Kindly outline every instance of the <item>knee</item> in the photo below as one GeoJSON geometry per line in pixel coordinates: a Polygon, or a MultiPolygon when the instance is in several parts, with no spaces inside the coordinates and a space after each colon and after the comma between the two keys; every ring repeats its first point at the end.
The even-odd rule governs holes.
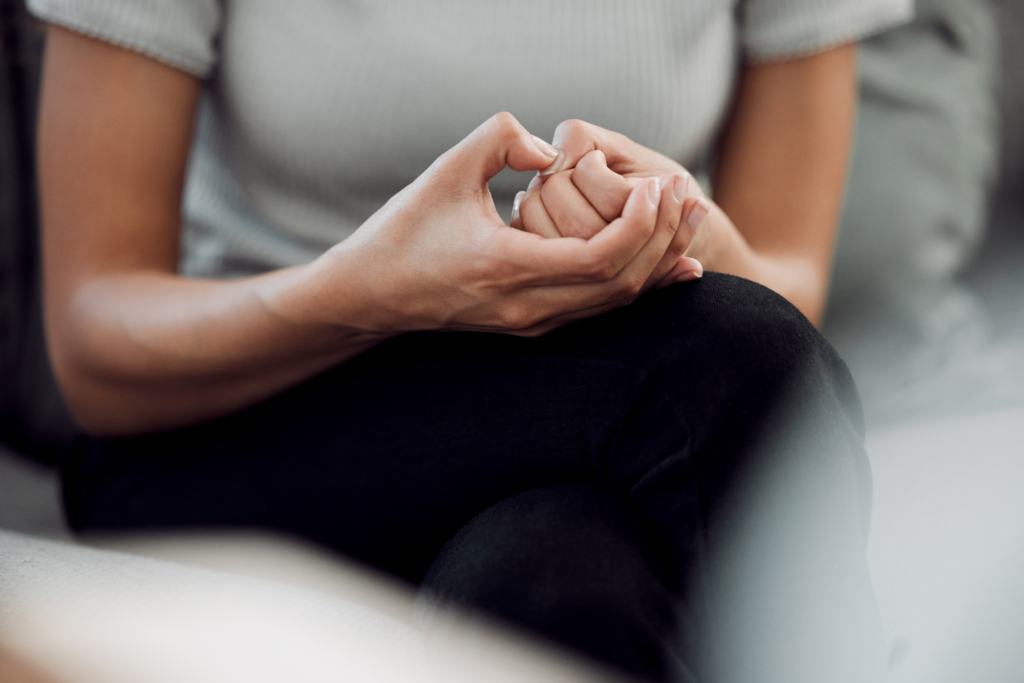
{"type": "Polygon", "coordinates": [[[834,351],[810,321],[791,303],[773,291],[756,283],[738,277],[712,273],[697,291],[696,303],[701,326],[707,329],[712,342],[732,351],[735,360],[750,359],[751,364],[784,371],[810,358],[823,358],[829,361],[839,361],[834,351]]]}
{"type": "MultiPolygon", "coordinates": [[[[766,482],[786,480],[802,487],[802,493],[787,493],[794,501],[829,490],[834,502],[841,496],[849,498],[866,528],[870,507],[871,476],[863,446],[864,420],[858,392],[848,368],[831,345],[798,309],[773,291],[749,281],[722,275],[711,275],[708,288],[701,294],[701,325],[708,327],[709,354],[720,353],[721,381],[732,384],[732,391],[722,392],[721,427],[734,439],[735,453],[731,466],[768,488],[766,482]]],[[[827,501],[818,500],[823,510],[831,506],[827,501]]]]}
{"type": "Polygon", "coordinates": [[[853,380],[845,364],[830,344],[797,308],[772,290],[742,278],[709,272],[701,281],[680,287],[665,289],[662,300],[654,302],[655,307],[668,308],[651,317],[658,320],[679,321],[688,328],[683,352],[702,358],[714,371],[713,383],[742,387],[750,396],[772,397],[781,391],[797,388],[813,393],[826,392],[838,399],[844,410],[859,420],[860,404],[853,380]]]}

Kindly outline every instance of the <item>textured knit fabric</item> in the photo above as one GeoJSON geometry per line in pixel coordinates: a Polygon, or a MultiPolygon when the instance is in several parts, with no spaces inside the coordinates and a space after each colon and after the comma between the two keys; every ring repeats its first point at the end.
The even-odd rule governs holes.
{"type": "MultiPolygon", "coordinates": [[[[441,557],[431,584],[445,594],[460,586],[461,597],[608,660],[654,678],[667,673],[656,657],[672,641],[699,681],[858,682],[882,680],[865,672],[881,662],[882,639],[865,558],[871,486],[857,395],[844,364],[799,310],[768,289],[739,278],[710,273],[703,280],[648,293],[631,305],[531,339],[484,333],[417,333],[398,336],[298,387],[233,416],[158,435],[90,443],[64,473],[69,517],[77,529],[218,526],[270,527],[306,537],[375,566],[418,582],[450,539],[485,509],[534,488],[569,483],[602,483],[648,518],[675,570],[666,587],[648,583],[664,573],[642,567],[647,550],[595,554],[633,566],[596,567],[591,571],[641,582],[635,588],[611,585],[595,574],[579,577],[572,559],[478,519],[441,557]],[[667,589],[681,588],[679,634],[669,632],[667,589]],[[639,646],[605,650],[608,634],[629,632],[639,646]],[[490,550],[475,539],[504,533],[508,542],[490,550]],[[620,614],[603,624],[587,623],[588,614],[620,614]],[[517,556],[523,564],[503,562],[496,550],[517,556]],[[575,574],[581,591],[562,590],[575,574]],[[480,573],[460,563],[483,563],[480,573]]],[[[578,533],[612,542],[647,543],[602,513],[529,511],[521,521],[583,517],[578,533]]]]}
{"type": "MultiPolygon", "coordinates": [[[[235,276],[306,262],[344,238],[440,155],[495,112],[509,110],[533,133],[549,139],[560,121],[577,117],[624,134],[687,165],[698,163],[711,145],[726,113],[740,60],[769,61],[806,54],[858,38],[909,18],[912,0],[526,0],[441,0],[292,0],[28,0],[38,17],[139,51],[206,79],[184,203],[183,272],[190,275],[235,276]]],[[[513,194],[526,182],[510,173],[491,183],[497,203],[506,216],[513,194]]]]}

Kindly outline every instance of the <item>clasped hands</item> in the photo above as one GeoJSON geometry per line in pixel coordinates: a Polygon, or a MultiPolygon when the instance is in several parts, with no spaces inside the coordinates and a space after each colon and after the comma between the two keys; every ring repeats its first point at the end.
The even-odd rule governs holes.
{"type": "Polygon", "coordinates": [[[347,321],[358,320],[362,330],[387,335],[414,330],[480,330],[535,337],[559,326],[628,304],[649,289],[700,278],[703,268],[687,251],[711,206],[690,175],[680,165],[618,134],[582,122],[568,121],[557,129],[553,146],[531,135],[512,115],[505,113],[494,116],[433,163],[419,178],[392,198],[352,235],[313,264],[322,290],[329,293],[332,274],[357,272],[360,276],[335,283],[346,291],[339,306],[323,308],[347,321]],[[510,226],[497,213],[487,182],[507,166],[516,170],[541,172],[517,198],[510,226]]]}
{"type": "Polygon", "coordinates": [[[704,269],[697,259],[683,256],[709,212],[710,205],[692,176],[672,161],[646,149],[622,136],[579,121],[568,121],[556,130],[557,147],[536,138],[538,146],[557,156],[552,164],[537,175],[526,190],[518,193],[515,199],[510,226],[549,238],[574,237],[589,240],[620,217],[631,194],[645,181],[655,181],[660,195],[670,193],[674,201],[663,202],[659,195],[658,220],[679,221],[677,232],[660,266],[673,265],[668,272],[657,268],[645,284],[656,288],[700,278],[704,269]],[[610,151],[614,165],[623,170],[622,175],[609,167],[609,159],[602,147],[610,151]]]}

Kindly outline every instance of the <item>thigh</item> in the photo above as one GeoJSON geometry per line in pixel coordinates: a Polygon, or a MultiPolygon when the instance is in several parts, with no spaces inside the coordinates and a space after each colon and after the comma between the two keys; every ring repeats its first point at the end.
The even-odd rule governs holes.
{"type": "Polygon", "coordinates": [[[69,516],[77,528],[216,526],[261,526],[304,536],[399,575],[417,581],[446,540],[479,511],[519,491],[564,482],[605,482],[631,498],[661,526],[683,565],[704,545],[705,517],[744,464],[744,459],[777,418],[782,388],[800,376],[798,398],[830,439],[824,445],[848,454],[861,446],[848,414],[856,411],[837,358],[797,311],[769,291],[740,279],[710,275],[702,281],[649,293],[631,306],[560,329],[537,339],[474,333],[419,333],[399,336],[315,379],[238,414],[192,428],[141,438],[88,442],[64,473],[69,516]]]}
{"type": "Polygon", "coordinates": [[[82,529],[215,526],[257,526],[299,535],[416,582],[442,544],[477,512],[516,492],[558,482],[596,480],[590,449],[601,447],[587,426],[604,420],[611,402],[591,403],[614,382],[608,369],[570,360],[489,356],[431,359],[429,348],[457,344],[480,353],[474,339],[448,339],[449,335],[407,335],[350,367],[340,368],[242,413],[197,427],[142,438],[88,442],[64,478],[73,525],[82,529]]]}
{"type": "Polygon", "coordinates": [[[194,427],[139,438],[87,441],[65,471],[66,500],[72,523],[78,529],[220,526],[257,526],[298,534],[415,582],[440,548],[473,515],[511,494],[544,485],[601,479],[595,464],[612,441],[625,390],[635,374],[629,363],[607,354],[586,353],[586,341],[602,337],[567,328],[540,340],[471,333],[417,333],[400,336],[310,381],[238,414],[194,427]]]}

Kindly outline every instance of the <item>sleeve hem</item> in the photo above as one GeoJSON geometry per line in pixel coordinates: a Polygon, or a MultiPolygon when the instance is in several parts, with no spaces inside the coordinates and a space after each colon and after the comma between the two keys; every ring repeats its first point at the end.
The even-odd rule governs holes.
{"type": "Polygon", "coordinates": [[[845,45],[863,40],[906,23],[913,19],[913,10],[900,9],[875,18],[873,22],[854,27],[844,26],[821,35],[795,40],[784,47],[772,47],[752,48],[748,46],[744,52],[744,62],[749,65],[766,65],[809,57],[845,45]]]}
{"type": "Polygon", "coordinates": [[[176,53],[142,41],[133,41],[78,17],[73,18],[33,7],[33,12],[40,20],[138,53],[156,60],[166,65],[186,72],[201,79],[206,78],[212,69],[211,65],[185,55],[176,53]]]}

